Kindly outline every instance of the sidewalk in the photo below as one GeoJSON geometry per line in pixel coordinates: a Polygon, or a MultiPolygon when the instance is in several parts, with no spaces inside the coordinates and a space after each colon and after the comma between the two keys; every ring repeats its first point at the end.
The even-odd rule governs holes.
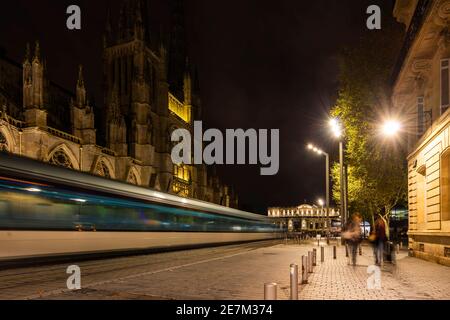
{"type": "Polygon", "coordinates": [[[314,273],[310,275],[308,284],[300,286],[298,298],[308,300],[384,300],[427,299],[450,299],[450,268],[407,256],[407,251],[402,251],[397,256],[397,265],[385,263],[381,270],[381,289],[368,289],[367,280],[372,275],[367,272],[369,266],[374,264],[372,248],[368,246],[363,246],[363,255],[357,257],[357,266],[349,265],[350,259],[345,257],[345,247],[337,247],[337,260],[333,259],[332,253],[333,247],[325,247],[325,262],[320,264],[320,248],[318,252],[317,265],[314,269],[314,273]]]}
{"type": "Polygon", "coordinates": [[[181,300],[258,300],[264,299],[264,283],[273,282],[278,283],[278,300],[286,300],[290,299],[290,263],[297,263],[301,269],[301,258],[314,248],[318,249],[317,264],[309,278],[309,284],[299,286],[299,299],[330,300],[354,300],[440,299],[450,299],[450,268],[407,256],[406,250],[397,256],[397,266],[386,263],[381,272],[381,290],[368,290],[367,281],[371,275],[367,273],[368,266],[373,264],[372,249],[368,246],[363,246],[363,255],[358,257],[357,266],[348,265],[349,259],[345,257],[345,247],[337,247],[337,259],[333,260],[333,246],[325,246],[325,260],[323,265],[320,261],[320,247],[315,243],[292,244],[285,245],[284,241],[268,245],[262,244],[250,244],[211,248],[91,261],[80,262],[82,291],[67,291],[67,264],[0,271],[0,299],[76,299],[87,300],[94,299],[117,300],[127,299],[136,300],[172,299],[181,300]]]}

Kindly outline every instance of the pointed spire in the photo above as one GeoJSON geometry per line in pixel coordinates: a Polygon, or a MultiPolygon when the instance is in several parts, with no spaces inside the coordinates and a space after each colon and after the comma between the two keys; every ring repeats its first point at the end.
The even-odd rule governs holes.
{"type": "Polygon", "coordinates": [[[120,11],[119,24],[119,41],[131,41],[134,39],[136,39],[148,41],[148,33],[147,29],[148,25],[148,14],[147,10],[146,1],[142,0],[124,0],[120,11]]]}
{"type": "Polygon", "coordinates": [[[31,44],[27,43],[26,48],[25,61],[23,62],[27,62],[29,63],[31,58],[31,54],[30,45],[31,44]]]}
{"type": "Polygon", "coordinates": [[[105,27],[105,31],[103,35],[103,42],[104,48],[105,48],[111,45],[112,39],[113,29],[112,27],[111,12],[109,8],[107,10],[107,14],[105,27]]]}
{"type": "Polygon", "coordinates": [[[109,8],[107,10],[107,14],[105,30],[108,35],[110,35],[112,32],[112,25],[111,12],[109,8]]]}
{"type": "Polygon", "coordinates": [[[35,61],[39,62],[40,60],[40,54],[41,56],[40,49],[40,45],[39,41],[36,41],[35,50],[34,57],[33,61],[35,61]]]}
{"type": "Polygon", "coordinates": [[[83,67],[80,63],[79,68],[78,77],[77,86],[79,87],[83,87],[84,89],[84,82],[83,71],[83,67]]]}
{"type": "Polygon", "coordinates": [[[176,96],[181,99],[183,95],[183,88],[184,74],[186,63],[187,51],[186,38],[185,25],[184,8],[182,0],[171,0],[169,4],[171,15],[171,26],[168,65],[168,80],[171,92],[176,96]]]}
{"type": "Polygon", "coordinates": [[[135,12],[135,24],[142,24],[143,22],[142,12],[141,1],[138,0],[136,5],[135,12]]]}
{"type": "Polygon", "coordinates": [[[83,107],[87,106],[86,90],[85,89],[83,73],[83,68],[81,64],[80,63],[79,68],[78,77],[76,91],[76,105],[79,107],[83,107]]]}

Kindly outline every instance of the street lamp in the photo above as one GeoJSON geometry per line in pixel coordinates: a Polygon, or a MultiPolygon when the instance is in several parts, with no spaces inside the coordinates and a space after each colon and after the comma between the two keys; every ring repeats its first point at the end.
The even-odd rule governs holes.
{"type": "Polygon", "coordinates": [[[331,129],[333,134],[336,138],[340,138],[342,137],[342,133],[343,131],[341,125],[337,119],[335,118],[331,118],[329,122],[330,126],[331,129]]]}
{"type": "MultiPolygon", "coordinates": [[[[307,148],[312,151],[318,154],[319,155],[324,155],[326,160],[326,198],[325,202],[326,206],[327,218],[329,218],[329,202],[330,202],[329,198],[330,194],[329,191],[330,187],[330,183],[329,160],[329,154],[318,148],[312,144],[308,144],[307,148]]],[[[323,204],[323,200],[321,200],[322,202],[323,204]]]]}
{"type": "Polygon", "coordinates": [[[322,207],[324,206],[324,202],[323,199],[318,199],[318,205],[322,207]]]}
{"type": "Polygon", "coordinates": [[[388,120],[383,124],[382,129],[383,134],[387,136],[392,136],[396,134],[400,131],[401,127],[401,125],[399,121],[393,120],[388,120]]]}
{"type": "Polygon", "coordinates": [[[344,173],[344,151],[343,138],[342,140],[343,134],[343,130],[341,124],[338,119],[332,118],[329,122],[332,134],[339,140],[339,148],[340,170],[340,201],[341,223],[341,228],[343,228],[347,220],[347,201],[345,184],[344,173]]]}

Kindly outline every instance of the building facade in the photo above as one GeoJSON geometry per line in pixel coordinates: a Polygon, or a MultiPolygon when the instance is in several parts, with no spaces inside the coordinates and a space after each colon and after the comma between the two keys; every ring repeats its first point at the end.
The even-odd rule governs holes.
{"type": "Polygon", "coordinates": [[[67,90],[50,81],[47,76],[45,61],[38,41],[32,50],[27,47],[23,64],[18,64],[5,57],[0,57],[0,150],[35,159],[52,164],[171,193],[237,208],[237,197],[231,188],[222,184],[214,171],[204,165],[174,165],[171,160],[171,135],[174,130],[180,128],[192,131],[193,120],[201,120],[201,104],[195,68],[190,64],[186,53],[186,49],[182,1],[172,0],[172,30],[166,40],[158,39],[149,31],[146,0],[124,0],[118,22],[108,20],[104,36],[103,67],[104,89],[104,101],[102,106],[93,106],[88,99],[88,89],[83,77],[83,69],[74,70],[74,91],[67,90]]]}
{"type": "Polygon", "coordinates": [[[318,234],[325,234],[329,232],[335,233],[340,231],[340,215],[338,209],[330,208],[328,216],[326,208],[304,204],[296,207],[272,207],[268,209],[268,217],[276,221],[279,226],[290,232],[301,232],[305,234],[315,235],[318,234]]]}
{"type": "Polygon", "coordinates": [[[394,15],[407,29],[405,41],[395,73],[395,82],[392,97],[394,108],[406,117],[406,123],[409,154],[408,158],[409,248],[415,256],[445,264],[450,266],[450,107],[450,1],[446,0],[397,0],[394,10],[394,15]]]}

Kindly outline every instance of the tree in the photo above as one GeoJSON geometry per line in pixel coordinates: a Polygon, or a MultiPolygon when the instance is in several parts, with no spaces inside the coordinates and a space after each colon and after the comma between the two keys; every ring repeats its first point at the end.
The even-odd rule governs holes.
{"type": "MultiPolygon", "coordinates": [[[[383,140],[376,125],[382,121],[382,115],[390,110],[390,100],[391,88],[388,86],[393,66],[401,43],[401,29],[392,20],[382,24],[386,27],[379,31],[371,31],[357,46],[343,50],[340,59],[340,85],[338,99],[336,105],[332,110],[332,116],[340,119],[345,131],[346,149],[345,157],[348,168],[348,188],[349,210],[353,212],[359,211],[364,218],[372,220],[376,213],[382,214],[387,222],[391,210],[396,206],[406,202],[407,181],[406,154],[404,149],[395,145],[392,141],[383,140]]],[[[339,165],[335,163],[332,169],[333,189],[333,196],[335,200],[340,201],[340,174],[339,165]]]]}

